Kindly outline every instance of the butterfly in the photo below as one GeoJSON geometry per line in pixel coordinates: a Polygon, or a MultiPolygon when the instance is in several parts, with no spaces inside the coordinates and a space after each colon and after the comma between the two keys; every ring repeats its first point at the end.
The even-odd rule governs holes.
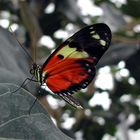
{"type": "Polygon", "coordinates": [[[53,52],[42,66],[36,65],[38,64],[33,64],[31,69],[30,72],[37,80],[42,86],[45,83],[50,90],[55,94],[62,98],[63,99],[71,105],[77,108],[83,108],[79,101],[71,95],[75,93],[81,89],[86,88],[93,79],[95,75],[96,71],[96,65],[102,56],[109,47],[109,46],[111,42],[111,31],[109,27],[105,24],[103,23],[97,23],[99,24],[95,24],[88,26],[84,27],[84,28],[77,32],[72,36],[65,41],[53,52]]]}

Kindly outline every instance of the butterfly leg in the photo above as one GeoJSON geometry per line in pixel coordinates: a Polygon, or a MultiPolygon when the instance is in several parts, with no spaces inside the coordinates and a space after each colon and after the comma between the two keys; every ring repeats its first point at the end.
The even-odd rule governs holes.
{"type": "Polygon", "coordinates": [[[21,88],[25,87],[29,82],[33,81],[33,82],[39,82],[36,80],[33,79],[33,77],[32,78],[27,78],[23,81],[23,83],[20,85],[20,87],[19,87],[17,89],[11,92],[12,95],[14,93],[21,89],[21,88]],[[28,81],[28,82],[27,81],[28,81]],[[27,82],[27,83],[26,83],[27,82]]]}
{"type": "Polygon", "coordinates": [[[32,104],[29,109],[28,113],[29,113],[30,116],[31,112],[31,111],[37,100],[37,98],[35,98],[34,102],[32,104]]]}

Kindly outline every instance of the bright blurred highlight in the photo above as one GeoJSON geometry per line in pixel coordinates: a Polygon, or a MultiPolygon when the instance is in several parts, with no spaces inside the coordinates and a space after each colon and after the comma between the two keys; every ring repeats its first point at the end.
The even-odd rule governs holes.
{"type": "Polygon", "coordinates": [[[55,43],[54,42],[51,38],[51,37],[44,35],[44,37],[43,35],[39,41],[39,44],[42,45],[46,46],[47,48],[52,49],[55,47],[55,43]]]}
{"type": "Polygon", "coordinates": [[[103,10],[102,12],[101,8],[97,7],[98,6],[93,5],[93,1],[89,0],[84,1],[86,0],[78,0],[78,5],[81,9],[81,11],[82,15],[87,16],[85,15],[98,16],[103,14],[103,10]]]}
{"type": "Polygon", "coordinates": [[[98,73],[97,79],[95,83],[96,87],[103,89],[111,89],[109,90],[113,89],[113,80],[112,76],[110,72],[110,68],[107,66],[103,68],[102,67],[99,71],[99,75],[98,73]]]}
{"type": "Polygon", "coordinates": [[[100,105],[106,110],[108,110],[110,106],[111,102],[111,99],[110,101],[109,96],[107,92],[105,92],[99,93],[97,91],[89,101],[89,105],[92,106],[100,105]]]}

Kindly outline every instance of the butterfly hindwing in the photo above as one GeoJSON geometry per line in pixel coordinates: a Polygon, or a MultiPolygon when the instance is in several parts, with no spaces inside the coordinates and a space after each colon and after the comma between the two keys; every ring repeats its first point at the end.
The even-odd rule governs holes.
{"type": "Polygon", "coordinates": [[[95,61],[93,58],[81,58],[77,59],[73,58],[68,58],[66,59],[65,59],[61,62],[52,67],[47,70],[47,74],[45,79],[45,83],[47,83],[47,86],[55,93],[61,93],[65,91],[69,92],[70,93],[76,92],[76,91],[86,87],[91,81],[93,79],[95,72],[94,60],[95,61]]]}
{"type": "Polygon", "coordinates": [[[62,93],[58,94],[61,98],[76,108],[83,109],[83,108],[78,100],[73,97],[72,95],[68,94],[63,94],[65,93],[61,94],[62,93]]]}
{"type": "Polygon", "coordinates": [[[59,46],[47,60],[42,67],[41,71],[42,73],[42,78],[43,82],[47,84],[47,85],[51,90],[69,103],[74,106],[80,106],[80,104],[69,94],[71,94],[77,91],[86,87],[91,82],[95,75],[95,67],[97,63],[109,46],[111,41],[111,32],[109,28],[106,24],[100,23],[101,24],[96,24],[89,26],[86,27],[82,29],[76,33],[59,46]]]}

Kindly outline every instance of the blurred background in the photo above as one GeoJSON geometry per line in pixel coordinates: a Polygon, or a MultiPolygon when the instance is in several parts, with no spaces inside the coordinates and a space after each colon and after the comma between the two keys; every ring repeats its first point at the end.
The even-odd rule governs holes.
{"type": "MultiPolygon", "coordinates": [[[[34,61],[40,65],[42,65],[53,50],[59,46],[62,42],[84,26],[102,22],[107,24],[111,29],[113,35],[111,45],[109,49],[102,58],[97,67],[97,73],[92,83],[86,89],[79,91],[75,96],[84,104],[85,110],[78,110],[73,108],[63,101],[55,96],[48,94],[45,99],[41,100],[54,122],[65,134],[77,140],[139,140],[140,136],[140,73],[139,75],[140,67],[140,0],[105,0],[107,1],[99,0],[0,0],[0,22],[1,30],[4,29],[9,30],[13,35],[10,40],[18,40],[29,53],[34,61]]],[[[2,55],[6,49],[6,45],[1,51],[1,60],[0,67],[3,68],[9,66],[6,70],[11,71],[13,66],[15,66],[17,71],[19,66],[20,68],[18,74],[12,75],[6,78],[1,74],[1,82],[7,82],[21,85],[25,78],[29,77],[29,72],[32,62],[31,58],[23,50],[21,46],[17,43],[17,46],[10,51],[15,57],[14,61],[19,61],[17,66],[5,61],[14,56],[7,55],[2,55]],[[20,56],[19,53],[15,54],[17,47],[21,54],[20,56]],[[23,72],[21,74],[21,67],[23,72]]],[[[35,85],[26,87],[30,92],[35,90],[35,85]]],[[[8,37],[4,38],[0,40],[7,42],[8,37]]],[[[3,72],[1,68],[1,73],[3,72]]]]}

